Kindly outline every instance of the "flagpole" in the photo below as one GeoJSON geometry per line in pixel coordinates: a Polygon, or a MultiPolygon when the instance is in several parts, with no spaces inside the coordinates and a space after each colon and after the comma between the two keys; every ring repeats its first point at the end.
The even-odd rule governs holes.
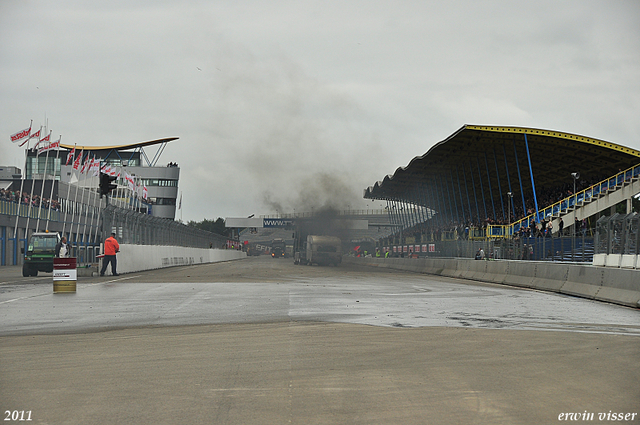
{"type": "Polygon", "coordinates": [[[116,177],[117,177],[116,182],[117,188],[116,186],[116,191],[118,195],[119,203],[119,207],[126,210],[125,195],[124,187],[121,183],[122,171],[122,167],[120,167],[120,171],[118,171],[116,177]]]}
{"type": "MultiPolygon", "coordinates": [[[[98,232],[100,224],[99,220],[100,220],[101,213],[104,211],[102,206],[102,202],[100,199],[99,206],[100,209],[98,215],[96,218],[96,223],[94,237],[94,241],[98,242],[98,232]]],[[[102,166],[103,168],[102,161],[99,165],[98,170],[98,177],[102,171],[102,166]]],[[[105,208],[108,201],[109,200],[105,199],[105,208]]]]}
{"type": "MultiPolygon", "coordinates": [[[[15,246],[14,248],[17,256],[17,247],[19,243],[17,231],[18,227],[18,222],[20,214],[22,200],[22,196],[23,186],[26,174],[26,169],[28,157],[28,153],[32,123],[33,122],[31,119],[29,130],[29,137],[27,141],[27,147],[25,151],[25,160],[20,187],[18,199],[18,207],[16,217],[16,221],[14,231],[15,246]]],[[[27,231],[25,228],[25,240],[27,235],[27,231]]]]}
{"type": "MultiPolygon", "coordinates": [[[[94,212],[94,208],[92,204],[92,192],[89,188],[88,206],[85,217],[85,222],[83,230],[83,235],[87,236],[86,229],[87,231],[87,226],[89,219],[89,213],[88,209],[91,208],[91,217],[92,217],[91,221],[93,222],[94,212]]],[[[93,175],[89,176],[89,173],[92,173],[92,168],[94,167],[95,157],[95,153],[93,158],[87,171],[87,177],[93,180],[93,175]]],[[[88,254],[88,237],[85,241],[86,253],[88,254]]],[[[89,235],[91,232],[89,230],[89,235]]]]}
{"type": "MultiPolygon", "coordinates": [[[[91,225],[89,228],[89,240],[91,240],[90,235],[91,237],[92,229],[94,226],[94,220],[99,215],[96,213],[96,209],[99,208],[100,204],[98,196],[98,190],[96,190],[94,194],[93,200],[93,204],[91,207],[92,214],[91,215],[91,225]],[[96,208],[96,202],[98,205],[96,208]]],[[[93,170],[92,171],[92,179],[96,176],[95,171],[96,165],[98,169],[98,175],[99,177],[100,164],[98,160],[97,162],[94,154],[92,166],[93,170]]],[[[92,259],[95,259],[95,249],[93,254],[92,259]]],[[[94,237],[93,242],[95,245],[96,240],[94,237]]],[[[86,222],[85,224],[85,232],[86,230],[86,222]]]]}
{"type": "MultiPolygon", "coordinates": [[[[69,208],[70,193],[71,187],[71,180],[70,178],[68,185],[68,191],[65,204],[65,217],[63,225],[63,236],[66,228],[67,216],[67,215],[69,208]]],[[[75,155],[76,144],[74,144],[73,153],[75,155]]],[[[72,167],[71,175],[73,178],[73,165],[72,167]]],[[[66,165],[68,165],[69,161],[68,159],[66,165]]]]}
{"type": "MultiPolygon", "coordinates": [[[[80,176],[83,174],[82,171],[83,162],[85,162],[85,159],[83,157],[83,151],[82,149],[81,155],[81,159],[79,164],[79,168],[78,183],[75,196],[74,203],[77,201],[77,195],[80,188],[80,176]]],[[[81,212],[79,211],[77,216],[76,225],[76,236],[75,243],[76,241],[76,246],[78,246],[78,234],[81,215],[81,212]]],[[[82,188],[82,192],[81,203],[80,202],[81,206],[84,199],[84,188],[82,188]]],[[[73,231],[73,227],[72,225],[72,229],[73,231]]]]}
{"type": "MultiPolygon", "coordinates": [[[[41,192],[40,197],[38,215],[37,223],[36,228],[36,232],[40,231],[39,230],[40,219],[42,214],[42,203],[44,192],[44,188],[46,180],[47,169],[48,163],[48,158],[50,150],[51,149],[47,149],[46,155],[44,172],[42,178],[41,192]]],[[[47,137],[49,140],[49,146],[51,143],[50,137],[51,135],[51,130],[49,134],[47,137]]]]}
{"type": "MultiPolygon", "coordinates": [[[[80,165],[78,167],[78,175],[75,194],[74,197],[74,210],[77,210],[77,196],[79,188],[80,182],[80,168],[79,170],[80,165]]],[[[72,221],[70,227],[70,237],[73,233],[73,221],[74,217],[72,217],[72,221]]],[[[79,158],[80,162],[78,163],[81,164],[83,160],[83,150],[82,148],[81,153],[81,154],[79,158]]],[[[74,161],[74,165],[72,169],[75,169],[75,163],[74,161]]],[[[77,245],[77,234],[75,241],[77,245]]],[[[73,171],[72,173],[72,178],[73,176],[73,171]]],[[[71,237],[70,239],[69,237],[69,243],[70,241],[71,237]]]]}
{"type": "MultiPolygon", "coordinates": [[[[31,212],[33,204],[34,179],[34,174],[32,168],[31,190],[29,202],[29,206],[27,216],[26,229],[28,229],[31,216],[31,212]]],[[[39,170],[39,160],[37,150],[36,151],[36,164],[39,170]]],[[[37,143],[36,146],[37,148],[37,143]]],[[[26,169],[25,172],[26,174],[26,169]]]]}
{"type": "MultiPolygon", "coordinates": [[[[98,244],[99,247],[101,243],[102,242],[98,240],[98,234],[101,223],[100,223],[100,219],[104,210],[102,206],[102,202],[100,199],[99,204],[100,211],[99,209],[98,217],[96,217],[96,225],[95,230],[94,239],[98,244]]],[[[102,163],[100,163],[98,171],[99,173],[98,175],[100,179],[100,173],[102,170],[102,163]]],[[[105,209],[108,204],[108,198],[107,200],[108,195],[106,195],[105,198],[105,209]]],[[[104,224],[103,220],[102,224],[104,224]]]]}
{"type": "MultiPolygon", "coordinates": [[[[57,159],[59,159],[60,148],[61,134],[57,143],[58,145],[56,149],[56,158],[54,161],[54,170],[51,191],[49,201],[49,205],[47,218],[45,231],[48,231],[49,224],[51,217],[51,209],[53,202],[53,197],[55,182],[55,164],[57,159]]],[[[62,170],[61,173],[62,175],[62,170]]]]}

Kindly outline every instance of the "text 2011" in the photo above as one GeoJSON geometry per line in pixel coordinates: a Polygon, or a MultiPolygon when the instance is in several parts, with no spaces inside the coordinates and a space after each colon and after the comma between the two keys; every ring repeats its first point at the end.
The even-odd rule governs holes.
{"type": "Polygon", "coordinates": [[[16,410],[12,411],[9,410],[5,411],[5,415],[4,421],[32,421],[31,416],[32,411],[26,411],[24,410],[20,411],[16,410]]]}

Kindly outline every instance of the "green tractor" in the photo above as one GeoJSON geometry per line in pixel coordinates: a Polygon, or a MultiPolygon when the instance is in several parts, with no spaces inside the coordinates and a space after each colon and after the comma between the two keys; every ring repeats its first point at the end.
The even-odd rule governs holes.
{"type": "Polygon", "coordinates": [[[61,239],[59,233],[40,232],[32,234],[28,243],[27,251],[24,258],[22,273],[24,277],[33,276],[37,276],[39,271],[48,272],[53,272],[53,260],[55,256],[55,250],[56,246],[61,239]]]}

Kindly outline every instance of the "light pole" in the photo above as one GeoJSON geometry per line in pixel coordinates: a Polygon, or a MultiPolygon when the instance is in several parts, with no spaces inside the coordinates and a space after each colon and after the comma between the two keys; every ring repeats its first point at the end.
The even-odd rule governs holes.
{"type": "Polygon", "coordinates": [[[511,213],[510,209],[511,205],[511,200],[513,196],[512,192],[507,192],[508,202],[508,231],[509,231],[511,223],[511,213]]]}
{"type": "MultiPolygon", "coordinates": [[[[511,200],[513,195],[512,192],[507,192],[508,214],[508,215],[507,237],[510,241],[511,237],[510,231],[511,227],[511,200]]],[[[509,251],[513,251],[512,250],[511,243],[507,244],[509,251]]],[[[508,259],[514,259],[510,257],[512,256],[510,255],[509,255],[508,259]]],[[[511,254],[509,252],[506,254],[511,254]]]]}
{"type": "Polygon", "coordinates": [[[575,241],[577,222],[577,205],[576,186],[576,182],[580,176],[579,172],[570,173],[573,179],[573,183],[574,191],[573,189],[574,203],[574,219],[572,237],[572,254],[571,252],[572,262],[574,259],[575,245],[575,241]]]}

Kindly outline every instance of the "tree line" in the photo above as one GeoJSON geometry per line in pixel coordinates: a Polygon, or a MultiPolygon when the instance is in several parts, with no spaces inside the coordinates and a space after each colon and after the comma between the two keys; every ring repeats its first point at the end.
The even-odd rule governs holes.
{"type": "Polygon", "coordinates": [[[210,220],[206,218],[199,222],[194,221],[190,221],[186,224],[189,226],[199,228],[199,229],[225,236],[229,236],[229,229],[225,227],[225,220],[219,217],[215,220],[210,220]]]}

